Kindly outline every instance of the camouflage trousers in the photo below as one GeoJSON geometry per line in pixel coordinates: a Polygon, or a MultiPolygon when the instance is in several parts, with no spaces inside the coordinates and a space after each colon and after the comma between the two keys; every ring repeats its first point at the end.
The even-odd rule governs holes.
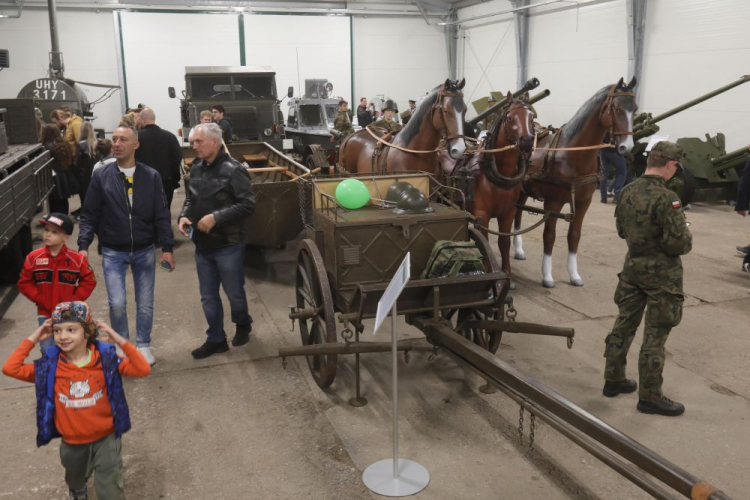
{"type": "Polygon", "coordinates": [[[665,362],[665,344],[672,328],[681,322],[683,297],[681,294],[671,293],[663,289],[643,289],[628,283],[620,279],[614,298],[619,309],[619,313],[612,330],[605,340],[606,345],[604,355],[606,359],[605,381],[620,381],[626,379],[627,354],[646,310],[645,319],[644,335],[639,357],[639,396],[641,400],[655,402],[663,396],[661,391],[663,380],[662,374],[665,362]]]}

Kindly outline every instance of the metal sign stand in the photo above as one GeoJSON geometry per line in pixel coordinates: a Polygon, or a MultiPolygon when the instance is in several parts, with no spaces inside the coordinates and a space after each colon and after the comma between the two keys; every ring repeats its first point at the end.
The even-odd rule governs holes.
{"type": "Polygon", "coordinates": [[[408,252],[406,257],[395,274],[378,305],[374,334],[379,330],[390,308],[392,328],[392,404],[393,426],[393,458],[379,461],[366,468],[363,474],[363,481],[370,490],[381,495],[391,497],[400,497],[413,495],[424,489],[428,484],[430,480],[429,472],[420,464],[410,460],[398,458],[398,379],[397,372],[398,360],[396,323],[397,311],[396,301],[409,279],[410,259],[408,252]]]}

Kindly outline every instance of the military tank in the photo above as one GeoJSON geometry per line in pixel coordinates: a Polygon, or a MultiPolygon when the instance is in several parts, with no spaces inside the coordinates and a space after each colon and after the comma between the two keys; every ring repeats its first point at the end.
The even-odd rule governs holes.
{"type": "MultiPolygon", "coordinates": [[[[705,135],[705,140],[696,137],[680,138],[674,141],[683,148],[685,157],[682,163],[683,167],[667,185],[679,195],[684,205],[694,202],[729,201],[735,198],[740,174],[747,159],[750,155],[750,147],[743,147],[731,152],[726,151],[724,133],[718,133],[714,136],[705,135]]],[[[647,157],[645,151],[649,141],[640,141],[659,132],[658,123],[670,117],[740,85],[750,81],[750,75],[745,75],[731,83],[667,111],[656,116],[649,113],[638,114],[634,119],[634,137],[635,145],[631,152],[632,157],[629,161],[628,167],[633,178],[640,176],[645,170],[647,157]]]]}

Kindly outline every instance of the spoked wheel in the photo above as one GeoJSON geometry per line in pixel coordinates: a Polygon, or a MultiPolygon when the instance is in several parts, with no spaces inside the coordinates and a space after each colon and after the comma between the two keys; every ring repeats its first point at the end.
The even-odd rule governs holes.
{"type": "MultiPolygon", "coordinates": [[[[311,313],[302,315],[299,320],[301,338],[303,345],[311,345],[337,342],[334,315],[333,302],[329,283],[322,257],[315,244],[312,240],[306,239],[300,242],[298,253],[296,275],[296,303],[298,311],[311,313]]],[[[332,384],[336,376],[337,360],[337,354],[306,356],[312,376],[319,387],[326,388],[332,384]]]]}
{"type": "MultiPolygon", "coordinates": [[[[483,255],[485,268],[487,272],[497,272],[501,271],[501,267],[486,238],[476,228],[469,228],[469,236],[483,255]]],[[[481,345],[494,354],[500,346],[502,336],[502,332],[488,332],[483,329],[481,331],[471,332],[471,337],[482,341],[480,342],[474,341],[479,345],[481,345]]],[[[462,311],[464,318],[459,313],[459,326],[462,322],[461,319],[470,320],[503,320],[503,309],[497,310],[490,308],[488,309],[462,311]]],[[[501,296],[501,294],[506,294],[510,287],[510,278],[508,275],[506,284],[503,288],[498,284],[495,285],[494,290],[495,297],[501,296]]]]}

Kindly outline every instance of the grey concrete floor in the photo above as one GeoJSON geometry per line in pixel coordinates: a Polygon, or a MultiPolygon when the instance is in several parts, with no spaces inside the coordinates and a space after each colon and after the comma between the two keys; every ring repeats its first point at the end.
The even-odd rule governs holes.
{"type": "MultiPolygon", "coordinates": [[[[130,499],[348,499],[375,498],[361,482],[361,473],[369,464],[391,455],[390,360],[388,353],[362,356],[363,391],[370,404],[360,409],[346,404],[354,389],[353,359],[339,357],[337,380],[323,392],[313,382],[304,359],[290,361],[286,370],[275,355],[277,347],[300,345],[298,331],[292,332],[287,307],[294,302],[291,268],[295,251],[248,251],[246,269],[248,298],[255,323],[250,344],[202,361],[194,361],[189,352],[204,340],[205,323],[200,306],[192,245],[180,236],[175,273],[157,273],[153,346],[157,362],[150,377],[125,383],[134,427],[123,439],[127,494],[130,499]]],[[[576,342],[570,351],[562,339],[505,334],[498,356],[695,475],[709,481],[736,499],[749,497],[750,435],[747,431],[750,412],[749,337],[750,278],[739,272],[740,259],[734,256],[734,245],[748,243],[747,224],[724,205],[697,205],[688,214],[694,236],[694,251],[684,259],[687,298],[683,321],[669,337],[664,393],[687,406],[686,415],[675,419],[637,414],[635,394],[608,399],[601,396],[604,339],[617,313],[612,298],[626,247],[614,232],[613,205],[594,202],[586,218],[578,265],[586,286],[574,288],[567,283],[565,236],[567,224],[559,223],[554,266],[556,289],[541,288],[541,230],[525,237],[527,261],[512,261],[518,288],[514,294],[519,321],[576,327],[576,342]]],[[[427,353],[418,353],[400,367],[400,455],[422,463],[431,473],[431,484],[417,499],[641,499],[649,496],[538,420],[533,451],[518,444],[518,406],[502,394],[484,395],[477,390],[482,381],[443,354],[429,363],[427,353]]],[[[34,389],[29,385],[4,377],[0,381],[1,443],[0,496],[16,499],[64,498],[65,490],[57,443],[39,449],[35,447],[34,389]]],[[[35,327],[35,308],[20,296],[0,322],[0,356],[4,359],[35,327]]],[[[102,281],[89,301],[97,317],[107,320],[106,292],[102,281]]],[[[635,340],[628,364],[634,377],[640,336],[635,340]]],[[[399,336],[419,338],[421,332],[401,324],[399,336]]],[[[389,340],[388,328],[374,338],[367,332],[363,340],[389,340]]],[[[94,255],[91,263],[101,277],[101,258],[94,255]]],[[[131,330],[134,326],[134,306],[130,284],[131,330]]],[[[524,444],[528,444],[529,417],[526,413],[524,444]]],[[[178,191],[173,206],[181,206],[182,197],[178,191]]]]}

